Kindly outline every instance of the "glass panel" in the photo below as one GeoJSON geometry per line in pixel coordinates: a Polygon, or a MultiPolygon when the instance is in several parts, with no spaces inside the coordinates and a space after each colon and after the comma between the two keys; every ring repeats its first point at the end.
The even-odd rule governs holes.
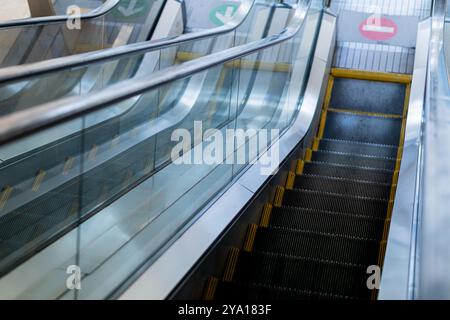
{"type": "MultiPolygon", "coordinates": [[[[123,0],[117,6],[104,15],[99,17],[79,20],[79,17],[89,11],[84,5],[81,7],[73,4],[67,8],[64,14],[74,18],[63,22],[7,28],[0,29],[0,37],[2,44],[0,52],[0,67],[4,67],[35,62],[44,60],[113,47],[146,40],[152,30],[157,19],[162,4],[161,0],[140,1],[138,6],[134,9],[132,16],[125,11],[130,5],[129,0],[123,0]]],[[[78,4],[84,3],[86,1],[79,1],[78,4]]],[[[64,8],[66,4],[57,7],[64,8]]]]}
{"type": "MultiPolygon", "coordinates": [[[[20,266],[9,273],[11,265],[0,264],[0,296],[76,299],[105,299],[145,263],[150,263],[182,232],[192,224],[211,199],[226,189],[242,170],[285,131],[295,118],[302,100],[321,15],[321,10],[311,9],[300,32],[289,41],[159,87],[40,133],[2,147],[1,152],[9,151],[11,159],[0,164],[5,176],[0,197],[1,212],[4,220],[1,243],[5,260],[20,266]],[[25,239],[15,242],[10,233],[24,224],[35,231],[25,239]],[[76,290],[66,283],[68,267],[79,268],[69,272],[73,276],[80,272],[82,290],[76,290]],[[35,252],[45,239],[49,246],[31,258],[26,253],[35,252]],[[29,270],[27,283],[18,281],[29,270]],[[12,294],[8,291],[11,286],[18,286],[12,294]],[[11,240],[16,246],[11,253],[11,240]],[[258,145],[252,149],[256,137],[258,145]],[[20,222],[12,221],[18,215],[20,222]],[[245,134],[240,137],[239,128],[245,134]]],[[[290,15],[276,9],[272,17],[279,17],[260,37],[284,28],[290,15]]]]}
{"type": "MultiPolygon", "coordinates": [[[[261,1],[253,8],[245,22],[236,30],[223,35],[176,45],[160,50],[155,50],[147,53],[131,54],[121,58],[99,63],[94,63],[84,66],[45,74],[11,83],[0,84],[0,116],[41,104],[60,98],[93,92],[127,79],[140,77],[159,70],[216,52],[222,51],[238,44],[243,44],[263,38],[268,34],[266,30],[271,21],[269,13],[273,10],[272,5],[276,2],[270,1],[261,1]],[[50,87],[51,90],[39,91],[50,87]]],[[[282,26],[270,29],[272,33],[281,30],[282,26]]],[[[288,12],[287,7],[282,10],[288,12]]],[[[282,19],[288,19],[285,15],[282,19]]]]}

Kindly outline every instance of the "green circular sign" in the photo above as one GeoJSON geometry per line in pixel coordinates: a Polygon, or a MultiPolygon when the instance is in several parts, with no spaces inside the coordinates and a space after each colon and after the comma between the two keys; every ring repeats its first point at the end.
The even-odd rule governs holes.
{"type": "Polygon", "coordinates": [[[234,3],[228,3],[230,4],[225,4],[215,8],[211,11],[209,16],[212,23],[218,26],[221,26],[225,24],[232,19],[232,18],[238,9],[239,5],[240,4],[234,3]]]}
{"type": "Polygon", "coordinates": [[[150,1],[146,0],[122,0],[118,6],[115,9],[113,13],[115,17],[127,21],[133,21],[137,18],[145,14],[149,11],[149,7],[150,1]]]}

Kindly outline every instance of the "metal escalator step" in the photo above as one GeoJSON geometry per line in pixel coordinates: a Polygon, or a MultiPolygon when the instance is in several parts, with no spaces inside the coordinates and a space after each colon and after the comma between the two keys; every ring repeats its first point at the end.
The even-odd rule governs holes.
{"type": "Polygon", "coordinates": [[[296,177],[294,184],[295,189],[307,190],[346,195],[351,195],[370,198],[389,200],[390,195],[391,185],[387,184],[366,182],[333,177],[309,175],[306,174],[296,177]]]}
{"type": "Polygon", "coordinates": [[[385,222],[384,219],[364,216],[358,216],[333,212],[328,212],[313,210],[301,209],[289,207],[274,207],[270,216],[269,227],[285,228],[313,232],[321,232],[329,234],[353,236],[354,237],[379,240],[382,236],[385,222]]]}
{"type": "Polygon", "coordinates": [[[347,113],[328,111],[327,116],[326,124],[323,137],[328,138],[355,141],[359,142],[381,144],[398,145],[400,141],[400,135],[402,123],[402,119],[396,119],[347,113]]]}
{"type": "Polygon", "coordinates": [[[359,265],[374,265],[378,262],[379,242],[375,240],[362,239],[353,237],[348,237],[326,234],[275,228],[259,228],[255,240],[253,250],[262,252],[282,254],[300,257],[307,258],[359,265]]]}
{"type": "Polygon", "coordinates": [[[363,156],[351,154],[340,153],[329,151],[324,151],[320,150],[320,151],[313,152],[311,161],[330,163],[331,164],[340,164],[352,166],[374,168],[378,169],[395,170],[396,160],[367,156],[363,156]]]}
{"type": "Polygon", "coordinates": [[[285,190],[282,205],[287,206],[301,208],[306,208],[324,211],[332,211],[336,212],[368,216],[381,218],[385,218],[388,208],[389,201],[384,200],[358,197],[312,191],[302,190],[285,190]]]}
{"type": "Polygon", "coordinates": [[[319,150],[339,152],[349,154],[356,154],[374,156],[384,158],[397,159],[398,148],[396,146],[376,144],[364,143],[360,143],[349,141],[344,140],[326,139],[321,139],[319,145],[319,150]]]}
{"type": "Polygon", "coordinates": [[[329,294],[314,292],[309,292],[287,288],[274,287],[274,286],[249,283],[225,282],[220,282],[216,291],[215,299],[219,301],[236,300],[264,300],[270,301],[283,300],[334,300],[355,299],[351,297],[335,296],[329,294]]]}
{"type": "Polygon", "coordinates": [[[393,171],[380,169],[365,168],[359,167],[340,165],[330,164],[319,162],[306,162],[303,171],[304,174],[323,176],[361,181],[390,184],[392,183],[393,171]]]}
{"type": "Polygon", "coordinates": [[[239,258],[235,274],[234,281],[241,283],[254,283],[289,289],[299,290],[303,292],[310,292],[323,293],[328,295],[343,296],[351,296],[370,299],[371,292],[367,287],[367,266],[346,264],[295,257],[279,254],[256,252],[248,253],[243,251],[239,258]]]}

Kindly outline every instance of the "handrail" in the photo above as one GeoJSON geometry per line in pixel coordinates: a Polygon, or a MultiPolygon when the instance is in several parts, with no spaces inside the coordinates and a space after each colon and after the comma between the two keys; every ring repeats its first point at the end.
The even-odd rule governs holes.
{"type": "Polygon", "coordinates": [[[177,66],[173,66],[141,78],[127,80],[110,86],[103,90],[81,97],[70,97],[47,103],[0,118],[0,143],[5,143],[23,136],[91,112],[142,93],[160,86],[195,74],[225,63],[251,54],[276,45],[294,37],[304,24],[305,17],[311,5],[311,0],[302,0],[297,6],[294,14],[289,24],[281,33],[247,44],[221,51],[177,66]]]}
{"type": "MultiPolygon", "coordinates": [[[[21,19],[14,20],[8,21],[0,21],[0,28],[11,28],[42,24],[47,24],[67,21],[73,19],[74,17],[70,15],[55,15],[57,16],[40,17],[21,19]]],[[[120,0],[108,0],[97,8],[88,12],[77,17],[82,20],[96,18],[106,14],[119,4],[120,0]]]]}
{"type": "Polygon", "coordinates": [[[183,35],[166,38],[160,40],[146,41],[108,49],[93,52],[89,52],[75,55],[47,60],[29,64],[13,66],[0,69],[0,83],[12,82],[33,76],[36,76],[69,68],[79,67],[91,63],[115,59],[126,55],[140,53],[160,49],[162,49],[182,43],[221,35],[233,31],[243,23],[250,12],[256,0],[243,0],[234,16],[229,22],[222,26],[197,32],[184,34],[183,35]]]}

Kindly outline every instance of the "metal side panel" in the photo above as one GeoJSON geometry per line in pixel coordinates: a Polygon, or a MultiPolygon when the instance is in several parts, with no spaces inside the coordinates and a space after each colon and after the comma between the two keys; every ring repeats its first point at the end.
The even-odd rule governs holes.
{"type": "Polygon", "coordinates": [[[420,148],[420,140],[425,90],[431,26],[431,20],[427,19],[419,24],[419,29],[417,43],[423,44],[417,47],[406,128],[403,156],[399,175],[399,179],[387,247],[379,296],[379,300],[398,300],[411,299],[414,286],[413,282],[416,239],[415,233],[417,221],[417,196],[414,191],[416,186],[420,148]]]}
{"type": "MultiPolygon", "coordinates": [[[[146,270],[118,299],[124,300],[131,299],[165,299],[214,242],[252,198],[255,194],[255,190],[264,185],[269,177],[261,175],[258,167],[253,165],[223,194],[206,210],[203,214],[176,242],[163,253],[161,257],[146,270]]],[[[311,75],[305,94],[300,113],[291,128],[280,139],[280,159],[284,159],[307,134],[316,110],[321,106],[321,98],[326,88],[328,75],[335,43],[336,21],[335,17],[325,14],[322,23],[318,41],[319,45],[316,50],[312,64],[311,75]],[[327,61],[321,58],[327,56],[327,61]]]]}

